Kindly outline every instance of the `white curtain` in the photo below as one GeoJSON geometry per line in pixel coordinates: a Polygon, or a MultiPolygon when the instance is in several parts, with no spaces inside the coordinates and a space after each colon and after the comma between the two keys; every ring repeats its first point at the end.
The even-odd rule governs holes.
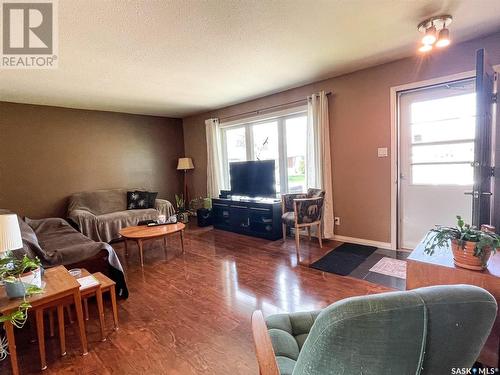
{"type": "Polygon", "coordinates": [[[223,185],[222,180],[222,163],[221,150],[220,129],[218,117],[213,119],[208,119],[205,121],[206,129],[207,151],[207,196],[211,198],[220,196],[219,195],[220,190],[223,185]]]}
{"type": "Polygon", "coordinates": [[[322,91],[308,97],[308,118],[306,158],[306,179],[307,187],[314,187],[323,189],[325,193],[323,220],[323,238],[333,238],[334,232],[333,193],[332,184],[332,173],[329,126],[328,99],[325,92],[322,91]]]}

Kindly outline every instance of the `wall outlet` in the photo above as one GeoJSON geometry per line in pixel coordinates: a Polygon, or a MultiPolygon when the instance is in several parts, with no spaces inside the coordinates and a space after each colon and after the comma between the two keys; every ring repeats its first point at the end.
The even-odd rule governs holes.
{"type": "Polygon", "coordinates": [[[336,225],[340,225],[340,217],[334,217],[334,224],[336,225]]]}

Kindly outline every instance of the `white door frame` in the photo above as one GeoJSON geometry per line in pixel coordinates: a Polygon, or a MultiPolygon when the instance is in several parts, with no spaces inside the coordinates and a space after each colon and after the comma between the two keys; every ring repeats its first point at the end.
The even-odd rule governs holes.
{"type": "MultiPolygon", "coordinates": [[[[391,123],[391,249],[398,250],[398,207],[399,185],[399,161],[400,157],[399,136],[399,117],[397,96],[399,92],[417,89],[441,84],[449,82],[473,78],[476,74],[475,70],[435,78],[391,87],[390,89],[391,123]]],[[[500,65],[495,67],[500,69],[500,65]]]]}
{"type": "MultiPolygon", "coordinates": [[[[391,249],[397,250],[398,234],[398,206],[399,184],[399,169],[398,162],[400,158],[399,141],[399,123],[398,102],[397,98],[398,92],[422,88],[429,86],[437,85],[449,82],[467,79],[475,77],[476,71],[471,69],[470,71],[419,81],[391,87],[390,92],[391,136],[391,249]]],[[[500,64],[492,66],[496,72],[500,73],[500,64]]]]}

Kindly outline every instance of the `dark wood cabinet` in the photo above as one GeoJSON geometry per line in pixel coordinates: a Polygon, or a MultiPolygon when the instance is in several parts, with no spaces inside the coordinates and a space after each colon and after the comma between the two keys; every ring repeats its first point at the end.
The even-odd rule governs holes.
{"type": "Polygon", "coordinates": [[[213,224],[215,228],[267,239],[274,240],[278,239],[282,237],[281,215],[282,213],[280,200],[243,200],[221,199],[213,199],[212,204],[213,224]]]}

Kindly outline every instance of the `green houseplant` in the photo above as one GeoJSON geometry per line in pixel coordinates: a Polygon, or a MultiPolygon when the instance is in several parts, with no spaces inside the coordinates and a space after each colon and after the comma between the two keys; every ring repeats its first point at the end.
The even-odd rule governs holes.
{"type": "Polygon", "coordinates": [[[186,207],[186,202],[184,197],[182,193],[178,195],[176,193],[175,198],[176,205],[177,211],[177,215],[178,221],[182,222],[183,223],[187,223],[189,220],[189,216],[186,207]]]}
{"type": "Polygon", "coordinates": [[[480,230],[470,225],[465,223],[461,216],[457,216],[457,226],[453,227],[441,226],[431,230],[426,238],[425,252],[430,255],[434,254],[435,249],[441,247],[451,244],[455,265],[464,268],[475,270],[482,270],[486,268],[491,252],[495,253],[500,246],[500,236],[492,231],[484,230],[480,230]]]}
{"type": "MultiPolygon", "coordinates": [[[[7,252],[5,257],[0,258],[0,280],[5,286],[8,296],[12,298],[18,297],[22,298],[19,303],[18,309],[12,312],[12,313],[0,316],[0,324],[8,321],[14,326],[21,329],[27,321],[28,311],[31,306],[27,299],[30,296],[42,292],[41,288],[35,285],[29,284],[25,281],[26,275],[31,276],[30,279],[33,279],[33,272],[38,270],[40,273],[40,260],[37,258],[31,259],[24,255],[22,259],[16,258],[12,252],[7,252]]],[[[7,343],[5,338],[0,338],[0,360],[6,359],[7,354],[7,343]]]]}
{"type": "Polygon", "coordinates": [[[27,317],[27,310],[31,307],[27,301],[26,298],[34,294],[40,293],[42,289],[35,285],[27,283],[23,278],[28,274],[41,268],[39,258],[31,259],[24,255],[22,259],[16,258],[11,251],[6,256],[0,259],[0,279],[5,285],[9,297],[14,298],[18,297],[22,299],[17,310],[8,315],[0,316],[0,322],[10,321],[15,326],[19,328],[23,326],[27,317]]]}

